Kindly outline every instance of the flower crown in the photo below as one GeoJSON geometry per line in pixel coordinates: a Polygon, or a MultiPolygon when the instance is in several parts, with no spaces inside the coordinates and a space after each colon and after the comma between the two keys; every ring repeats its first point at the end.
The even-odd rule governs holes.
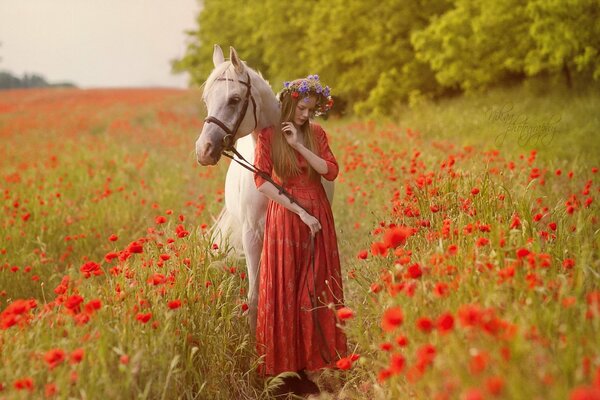
{"type": "Polygon", "coordinates": [[[307,101],[308,97],[313,94],[316,98],[315,115],[324,115],[330,110],[333,105],[333,100],[330,94],[330,88],[327,86],[323,87],[320,82],[318,75],[309,75],[307,78],[299,79],[289,82],[284,82],[284,88],[276,95],[277,99],[281,102],[285,95],[289,95],[295,99],[301,96],[307,101]]]}

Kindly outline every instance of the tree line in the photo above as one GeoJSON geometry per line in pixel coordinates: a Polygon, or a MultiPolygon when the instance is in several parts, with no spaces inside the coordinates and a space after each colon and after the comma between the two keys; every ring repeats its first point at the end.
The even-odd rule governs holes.
{"type": "Polygon", "coordinates": [[[316,74],[333,89],[336,100],[358,113],[386,114],[400,103],[423,97],[434,98],[446,95],[483,89],[536,76],[559,78],[570,88],[574,79],[600,82],[600,2],[596,0],[372,0],[310,0],[285,2],[278,0],[202,0],[203,7],[197,18],[197,29],[188,32],[190,39],[185,55],[172,63],[174,71],[189,71],[193,85],[201,85],[212,69],[212,44],[235,47],[242,59],[265,76],[277,91],[285,80],[316,74]]]}
{"type": "Polygon", "coordinates": [[[43,76],[36,74],[25,74],[20,78],[6,71],[0,71],[0,89],[34,88],[45,87],[75,87],[75,85],[68,83],[57,83],[55,84],[47,82],[43,76]]]}

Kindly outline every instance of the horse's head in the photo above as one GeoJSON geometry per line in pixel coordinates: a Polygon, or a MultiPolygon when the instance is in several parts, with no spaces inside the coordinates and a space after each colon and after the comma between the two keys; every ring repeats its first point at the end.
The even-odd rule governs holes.
{"type": "Polygon", "coordinates": [[[221,48],[215,44],[213,56],[213,61],[215,68],[205,83],[203,98],[207,108],[207,116],[199,137],[196,142],[196,153],[198,162],[202,165],[215,165],[219,160],[224,149],[234,144],[235,140],[252,132],[257,125],[258,106],[253,92],[252,79],[253,73],[239,58],[234,48],[230,47],[230,61],[225,61],[221,48]]]}

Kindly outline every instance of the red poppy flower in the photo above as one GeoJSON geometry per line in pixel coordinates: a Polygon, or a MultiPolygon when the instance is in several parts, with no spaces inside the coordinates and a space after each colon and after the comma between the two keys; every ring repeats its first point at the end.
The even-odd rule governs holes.
{"type": "Polygon", "coordinates": [[[383,331],[389,332],[400,326],[403,322],[403,315],[402,311],[400,307],[393,307],[387,310],[386,310],[383,316],[381,324],[383,331]]]}
{"type": "Polygon", "coordinates": [[[88,278],[92,275],[98,276],[103,274],[103,272],[99,264],[91,261],[84,264],[84,265],[80,267],[80,271],[83,273],[86,278],[88,278]]]}
{"type": "Polygon", "coordinates": [[[408,267],[407,271],[410,278],[417,279],[421,277],[422,275],[422,270],[419,264],[417,263],[414,264],[408,267]]]}
{"type": "Polygon", "coordinates": [[[112,260],[119,257],[119,256],[117,253],[113,252],[109,252],[104,256],[104,260],[108,263],[112,262],[112,260]]]}
{"type": "Polygon", "coordinates": [[[392,348],[392,344],[389,342],[384,342],[379,345],[379,347],[382,351],[386,351],[386,352],[391,350],[392,348]]]}
{"type": "Polygon", "coordinates": [[[465,393],[463,397],[464,400],[484,400],[484,398],[483,394],[480,389],[474,388],[469,388],[465,393]]]}
{"type": "Polygon", "coordinates": [[[388,251],[388,247],[382,242],[375,242],[371,244],[371,254],[375,256],[380,255],[384,257],[387,256],[388,251]]]}
{"type": "Polygon", "coordinates": [[[55,383],[49,383],[45,385],[44,390],[45,396],[46,398],[50,398],[54,396],[58,393],[58,389],[55,383]]]}
{"type": "Polygon", "coordinates": [[[432,364],[436,354],[436,348],[431,344],[425,344],[420,347],[416,350],[417,362],[417,367],[422,373],[426,367],[432,364]]]}
{"type": "Polygon", "coordinates": [[[447,250],[450,255],[454,255],[456,254],[458,250],[458,246],[456,244],[452,244],[450,245],[449,245],[447,250]]]}
{"type": "Polygon", "coordinates": [[[352,360],[349,358],[351,357],[345,357],[340,359],[336,362],[336,366],[340,369],[343,370],[347,370],[351,368],[352,366],[352,360]]]}
{"type": "Polygon", "coordinates": [[[444,297],[448,294],[449,290],[448,284],[447,284],[443,282],[439,282],[437,283],[436,284],[434,290],[435,295],[439,297],[444,297]]]}
{"type": "Polygon", "coordinates": [[[181,224],[177,225],[175,232],[178,238],[182,238],[187,236],[189,235],[189,231],[185,230],[184,226],[181,224]]]}
{"type": "Polygon", "coordinates": [[[152,317],[152,313],[148,312],[150,313],[138,313],[136,316],[136,320],[140,321],[142,323],[147,323],[152,317]]]}
{"type": "Polygon", "coordinates": [[[434,327],[433,323],[430,318],[425,317],[421,317],[417,320],[416,324],[418,329],[424,333],[428,333],[432,331],[434,327]]]}
{"type": "Polygon", "coordinates": [[[159,273],[155,273],[150,277],[148,278],[147,283],[156,286],[166,282],[166,278],[165,275],[159,273]]]}
{"type": "Polygon", "coordinates": [[[412,229],[408,227],[402,226],[397,226],[390,228],[384,233],[384,237],[383,241],[384,245],[388,248],[395,248],[405,243],[407,238],[412,234],[412,229]]]}
{"type": "Polygon", "coordinates": [[[379,371],[378,376],[377,378],[378,382],[382,383],[388,379],[392,374],[390,370],[388,369],[383,369],[379,371]]]}
{"type": "Polygon", "coordinates": [[[391,356],[389,370],[394,374],[398,374],[402,372],[406,365],[406,360],[404,356],[400,354],[394,354],[391,356]]]}
{"type": "Polygon", "coordinates": [[[27,390],[31,392],[33,391],[35,387],[34,384],[33,379],[29,377],[19,379],[14,382],[13,386],[18,390],[27,390]]]}
{"type": "Polygon", "coordinates": [[[530,253],[529,249],[521,248],[517,250],[517,254],[516,252],[518,258],[521,259],[528,256],[530,253]]]}
{"type": "Polygon", "coordinates": [[[472,374],[478,374],[484,371],[487,367],[489,358],[488,354],[484,352],[481,352],[471,357],[469,365],[469,368],[472,374]]]}
{"type": "Polygon", "coordinates": [[[134,254],[138,254],[143,252],[143,245],[137,242],[133,242],[131,243],[130,243],[127,249],[128,252],[134,254]]]}
{"type": "Polygon", "coordinates": [[[53,369],[60,364],[65,360],[65,354],[63,350],[61,349],[53,349],[45,353],[44,358],[50,369],[53,369]]]}
{"type": "Polygon", "coordinates": [[[477,239],[476,244],[477,247],[482,247],[488,244],[490,240],[484,237],[481,237],[477,239]]]}
{"type": "Polygon", "coordinates": [[[68,297],[64,303],[65,307],[69,309],[74,311],[78,311],[79,307],[79,305],[83,302],[84,298],[78,295],[73,295],[69,297],[68,297]]]}
{"type": "Polygon", "coordinates": [[[354,312],[349,308],[347,307],[343,307],[337,310],[337,315],[340,320],[346,320],[351,318],[354,316],[354,312]]]}
{"type": "Polygon", "coordinates": [[[568,259],[563,260],[562,267],[566,269],[572,269],[575,265],[575,260],[571,258],[566,258],[568,259]]]}
{"type": "Polygon", "coordinates": [[[438,330],[441,334],[445,334],[449,332],[453,329],[454,325],[454,319],[452,315],[452,314],[447,312],[439,316],[436,322],[436,326],[438,330]]]}
{"type": "Polygon", "coordinates": [[[172,310],[177,309],[181,307],[181,300],[177,299],[168,302],[168,308],[172,310]]]}
{"type": "Polygon", "coordinates": [[[478,325],[481,318],[482,312],[478,305],[472,305],[468,304],[460,307],[458,311],[458,317],[462,325],[466,327],[474,326],[478,325]]]}
{"type": "Polygon", "coordinates": [[[521,222],[519,217],[515,215],[516,216],[513,216],[510,226],[510,229],[517,229],[521,227],[521,222]]]}
{"type": "Polygon", "coordinates": [[[408,340],[405,335],[400,335],[395,338],[395,340],[396,344],[401,347],[406,347],[408,344],[408,340]]]}
{"type": "Polygon", "coordinates": [[[79,363],[83,360],[85,352],[84,351],[82,348],[78,348],[73,351],[70,356],[70,362],[71,364],[75,364],[79,363]]]}
{"type": "Polygon", "coordinates": [[[382,288],[380,284],[376,283],[372,283],[370,286],[370,290],[372,293],[376,293],[380,292],[382,288]]]}
{"type": "Polygon", "coordinates": [[[491,376],[493,377],[489,377],[486,381],[486,387],[489,393],[495,396],[499,396],[502,392],[504,387],[504,379],[498,376],[491,376]]]}
{"type": "Polygon", "coordinates": [[[102,305],[101,300],[97,299],[92,299],[94,300],[90,300],[89,302],[85,304],[84,308],[87,313],[91,314],[97,310],[99,310],[100,309],[102,305]]]}

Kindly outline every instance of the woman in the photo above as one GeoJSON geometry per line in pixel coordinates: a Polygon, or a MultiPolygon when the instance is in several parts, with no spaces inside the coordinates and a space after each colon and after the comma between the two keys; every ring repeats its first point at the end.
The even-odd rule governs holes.
{"type": "Polygon", "coordinates": [[[287,371],[299,372],[300,380],[287,380],[285,391],[303,394],[319,392],[317,386],[309,380],[304,372],[335,366],[335,362],[346,353],[346,337],[337,324],[335,310],[343,304],[343,295],[339,257],[332,210],[321,182],[321,177],[331,181],[338,176],[338,164],[330,149],[325,132],[319,125],[310,122],[310,116],[327,112],[332,104],[328,88],[321,85],[317,75],[287,83],[278,96],[281,103],[281,126],[267,128],[259,132],[255,158],[256,167],[270,176],[292,196],[294,203],[269,181],[258,174],[254,178],[257,189],[269,198],[260,270],[260,287],[256,336],[258,354],[265,357],[260,371],[266,375],[275,375],[287,371]]]}

